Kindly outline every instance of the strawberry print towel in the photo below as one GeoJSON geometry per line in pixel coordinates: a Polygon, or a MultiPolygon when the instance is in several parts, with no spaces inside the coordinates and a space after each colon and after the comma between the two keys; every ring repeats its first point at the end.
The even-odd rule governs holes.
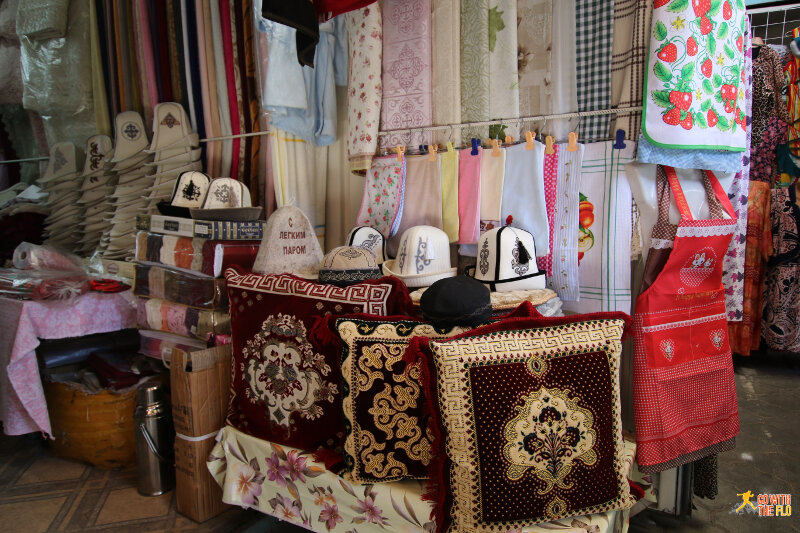
{"type": "Polygon", "coordinates": [[[401,158],[400,162],[396,156],[385,156],[373,159],[371,167],[366,176],[361,206],[357,218],[357,224],[369,226],[379,230],[387,239],[397,233],[401,216],[404,193],[405,171],[405,158],[401,158]]]}
{"type": "Polygon", "coordinates": [[[666,148],[686,148],[740,151],[745,150],[744,61],[745,8],[744,0],[655,0],[653,15],[649,57],[644,92],[643,134],[650,143],[666,148]]]}

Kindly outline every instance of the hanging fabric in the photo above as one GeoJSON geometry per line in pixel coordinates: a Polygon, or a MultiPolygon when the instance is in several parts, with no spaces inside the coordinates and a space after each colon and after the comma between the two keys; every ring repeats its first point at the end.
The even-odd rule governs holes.
{"type": "Polygon", "coordinates": [[[481,158],[480,179],[480,229],[481,233],[505,224],[501,214],[505,169],[506,149],[500,147],[499,155],[495,155],[494,150],[485,150],[481,158]]]}
{"type": "Polygon", "coordinates": [[[575,151],[567,150],[568,145],[564,143],[556,146],[559,156],[558,161],[556,203],[554,217],[554,235],[553,274],[548,280],[548,287],[556,291],[562,301],[578,301],[580,297],[578,262],[578,242],[579,212],[575,208],[579,203],[581,176],[585,148],[584,144],[577,144],[575,151]]]}
{"type": "MultiPolygon", "coordinates": [[[[207,82],[204,94],[208,96],[209,108],[209,114],[207,120],[207,129],[213,137],[224,136],[221,124],[219,101],[219,97],[216,72],[217,72],[214,49],[212,31],[211,8],[210,3],[202,0],[196,0],[198,12],[198,36],[201,40],[205,53],[205,62],[202,66],[207,82]],[[202,32],[200,26],[200,16],[202,16],[202,32]]],[[[222,177],[222,154],[225,148],[222,142],[209,143],[209,164],[206,171],[213,176],[222,177]]]]}
{"type": "MultiPolygon", "coordinates": [[[[232,118],[229,98],[233,95],[229,95],[226,70],[225,49],[224,51],[220,6],[217,1],[210,1],[210,12],[211,34],[213,57],[213,68],[217,97],[217,107],[219,118],[221,136],[230,136],[232,132],[232,118]]],[[[233,157],[233,144],[231,140],[220,141],[221,148],[219,176],[230,177],[233,157]]]]}
{"type": "Polygon", "coordinates": [[[725,193],[713,173],[706,171],[703,178],[712,219],[694,220],[673,167],[659,167],[657,171],[658,205],[658,221],[653,229],[653,247],[650,251],[645,268],[645,285],[637,300],[633,331],[634,341],[633,380],[638,462],[640,471],[647,473],[662,471],[718,452],[732,449],[739,427],[735,382],[729,343],[723,294],[721,258],[727,249],[735,224],[735,213],[725,193]],[[670,189],[682,215],[677,227],[669,223],[670,189]]]}
{"type": "Polygon", "coordinates": [[[292,28],[295,44],[296,58],[300,65],[315,68],[315,51],[320,38],[317,16],[312,0],[296,0],[289,2],[282,0],[262,0],[261,14],[264,18],[292,28]]]}
{"type": "MultiPolygon", "coordinates": [[[[518,63],[517,14],[517,0],[490,0],[489,15],[489,77],[491,85],[489,101],[489,114],[494,119],[506,118],[519,116],[519,86],[518,63]]],[[[518,137],[519,133],[514,125],[510,125],[505,135],[518,137]]]]}
{"type": "MultiPolygon", "coordinates": [[[[788,82],[787,91],[787,106],[790,114],[789,129],[789,144],[791,149],[794,154],[800,156],[800,72],[800,58],[792,56],[787,64],[784,68],[784,74],[788,82]]],[[[800,37],[800,27],[792,29],[792,35],[793,39],[800,37]]]]}
{"type": "Polygon", "coordinates": [[[378,2],[375,0],[315,0],[314,4],[317,14],[321,21],[326,21],[338,15],[355,11],[370,5],[377,7],[378,2]]]}
{"type": "MultiPolygon", "coordinates": [[[[614,0],[599,2],[595,0],[575,0],[576,56],[575,62],[577,71],[577,102],[579,111],[589,111],[609,108],[611,101],[611,61],[614,25],[614,0]]],[[[581,119],[578,133],[581,139],[600,139],[609,137],[610,115],[589,116],[581,119]]]]}
{"type": "Polygon", "coordinates": [[[402,215],[406,170],[406,158],[398,158],[394,156],[375,157],[365,179],[363,196],[356,223],[358,225],[369,226],[376,229],[388,238],[397,234],[402,215]]]}
{"type": "MultiPolygon", "coordinates": [[[[381,130],[410,128],[430,125],[432,118],[431,100],[431,0],[418,0],[409,4],[406,0],[384,0],[383,5],[383,54],[382,77],[383,95],[381,105],[381,130]]],[[[381,137],[380,146],[384,148],[392,148],[397,145],[416,146],[422,144],[430,144],[430,133],[418,132],[413,134],[389,135],[381,137]]]]}
{"type": "Polygon", "coordinates": [[[544,158],[544,171],[543,175],[544,187],[544,197],[546,205],[548,231],[549,235],[549,252],[543,257],[536,260],[539,268],[546,271],[548,277],[553,277],[554,231],[556,202],[558,183],[558,168],[559,146],[554,143],[552,155],[545,153],[544,158]]]}
{"type": "Polygon", "coordinates": [[[463,245],[476,245],[479,238],[480,232],[481,167],[482,153],[482,147],[476,147],[476,155],[472,155],[470,150],[459,150],[458,206],[459,216],[459,243],[463,245]]]}
{"type": "MultiPolygon", "coordinates": [[[[553,3],[553,14],[552,47],[550,67],[551,85],[551,107],[552,113],[557,114],[574,112],[578,107],[577,92],[576,47],[575,31],[576,11],[575,2],[571,1],[565,2],[561,1],[553,3]]],[[[549,122],[546,133],[550,133],[558,141],[566,141],[570,131],[574,130],[573,124],[578,122],[560,119],[549,122]]]]}
{"type": "Polygon", "coordinates": [[[542,143],[534,142],[533,149],[529,150],[524,142],[505,149],[505,162],[502,187],[500,222],[505,225],[509,217],[513,217],[510,225],[530,232],[535,240],[535,256],[540,257],[548,255],[550,238],[544,184],[544,169],[545,147],[542,143]]]}
{"type": "Polygon", "coordinates": [[[383,92],[381,82],[382,54],[382,20],[380,4],[376,2],[368,7],[347,13],[345,17],[350,55],[347,104],[348,116],[348,155],[352,172],[363,174],[370,168],[373,156],[377,150],[382,96],[383,92]]]}
{"type": "Polygon", "coordinates": [[[442,215],[443,223],[442,228],[448,236],[450,243],[459,242],[459,154],[454,148],[452,143],[448,143],[446,149],[438,154],[440,168],[442,195],[442,215]]]}
{"type": "Polygon", "coordinates": [[[550,69],[552,42],[553,0],[517,0],[517,38],[518,44],[519,110],[520,116],[532,116],[550,113],[550,69]]]}
{"type": "MultiPolygon", "coordinates": [[[[437,125],[448,124],[456,124],[461,122],[461,93],[460,50],[461,46],[460,31],[460,0],[441,0],[433,2],[431,19],[432,29],[432,48],[435,52],[432,56],[432,123],[437,125]]],[[[460,144],[461,131],[452,131],[450,136],[446,130],[433,131],[433,142],[442,145],[449,141],[460,144]]]]}
{"type": "MultiPolygon", "coordinates": [[[[219,0],[220,25],[222,41],[224,76],[225,84],[227,91],[227,109],[230,119],[231,135],[238,135],[241,131],[241,125],[239,111],[239,103],[240,93],[237,89],[234,71],[234,64],[235,60],[233,38],[234,33],[231,22],[230,0],[219,0]]],[[[243,139],[235,138],[230,142],[231,158],[231,170],[223,175],[238,179],[239,175],[240,153],[240,147],[243,139]]]]}
{"type": "Polygon", "coordinates": [[[92,90],[95,120],[98,134],[111,135],[111,127],[104,75],[104,68],[102,59],[100,39],[97,7],[95,1],[89,1],[89,16],[92,76],[92,90]]]}
{"type": "MultiPolygon", "coordinates": [[[[228,8],[231,37],[232,61],[231,61],[236,100],[236,106],[239,132],[243,134],[248,133],[248,112],[249,102],[245,103],[248,97],[247,87],[245,79],[246,69],[243,43],[244,39],[241,14],[236,0],[229,0],[228,8]]],[[[233,173],[236,178],[249,186],[250,182],[250,174],[245,173],[245,168],[249,166],[246,160],[251,137],[241,138],[238,147],[238,160],[237,172],[233,173]]],[[[256,196],[259,192],[256,184],[256,191],[250,188],[251,196],[256,196]]]]}
{"type": "MultiPolygon", "coordinates": [[[[461,51],[460,66],[461,76],[460,80],[461,90],[461,117],[463,122],[472,122],[489,120],[490,109],[489,105],[490,89],[489,62],[489,21],[488,0],[461,0],[461,51]]],[[[484,138],[488,137],[488,127],[472,127],[462,131],[463,138],[473,137],[484,138]]]]}
{"type": "Polygon", "coordinates": [[[634,159],[635,144],[629,141],[623,149],[613,148],[613,141],[585,145],[580,177],[578,215],[578,225],[572,228],[577,234],[577,254],[580,283],[580,303],[565,302],[564,309],[584,313],[611,311],[631,312],[631,284],[630,245],[632,237],[631,215],[632,195],[625,171],[625,165],[634,159]]]}
{"type": "Polygon", "coordinates": [[[430,161],[428,155],[406,156],[406,168],[400,224],[395,235],[387,241],[387,252],[390,257],[395,257],[404,232],[414,226],[426,225],[438,228],[442,228],[442,194],[440,172],[438,160],[430,161]]]}

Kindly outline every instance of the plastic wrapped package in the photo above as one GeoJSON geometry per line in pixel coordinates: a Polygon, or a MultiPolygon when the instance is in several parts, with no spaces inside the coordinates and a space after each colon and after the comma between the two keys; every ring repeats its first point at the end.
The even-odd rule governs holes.
{"type": "Polygon", "coordinates": [[[15,248],[13,256],[13,264],[15,268],[23,270],[44,270],[63,271],[84,272],[84,268],[80,258],[72,254],[61,251],[52,246],[38,245],[27,242],[22,242],[15,248]]]}
{"type": "MultiPolygon", "coordinates": [[[[36,111],[42,116],[49,143],[70,141],[81,147],[87,138],[96,133],[92,86],[92,58],[90,45],[89,2],[79,1],[53,0],[53,4],[69,4],[65,34],[61,37],[40,40],[29,35],[20,35],[21,69],[23,88],[22,103],[26,109],[36,111]]],[[[17,20],[18,27],[23,27],[28,23],[17,20]]]]}
{"type": "Polygon", "coordinates": [[[230,334],[230,316],[227,311],[199,309],[159,299],[137,298],[137,312],[138,324],[140,328],[156,330],[194,338],[205,341],[209,334],[230,334]]]}
{"type": "Polygon", "coordinates": [[[0,269],[0,296],[10,298],[26,300],[55,301],[70,301],[82,295],[91,290],[90,278],[85,275],[77,273],[65,273],[65,271],[0,269]]]}
{"type": "Polygon", "coordinates": [[[196,271],[219,278],[226,267],[236,264],[244,268],[251,268],[258,253],[260,243],[256,241],[219,241],[200,238],[195,238],[156,234],[142,231],[137,233],[135,258],[140,263],[156,264],[196,271]]]}
{"type": "Polygon", "coordinates": [[[134,295],[152,298],[157,298],[192,307],[207,309],[227,309],[228,301],[225,282],[224,278],[215,278],[201,274],[192,274],[185,271],[155,266],[135,264],[135,272],[134,295]]]}
{"type": "Polygon", "coordinates": [[[162,360],[167,364],[170,362],[173,349],[180,349],[188,353],[208,347],[205,342],[165,332],[146,330],[140,330],[140,348],[139,353],[154,358],[162,360]]]}

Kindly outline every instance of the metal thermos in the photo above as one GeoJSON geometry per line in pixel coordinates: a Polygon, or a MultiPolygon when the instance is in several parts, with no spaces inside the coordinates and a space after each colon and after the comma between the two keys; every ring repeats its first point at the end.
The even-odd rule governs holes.
{"type": "Polygon", "coordinates": [[[167,401],[163,385],[158,383],[144,383],[137,389],[137,404],[134,414],[136,438],[137,486],[139,494],[150,496],[160,495],[174,488],[175,484],[174,453],[174,430],[170,407],[167,401]]]}

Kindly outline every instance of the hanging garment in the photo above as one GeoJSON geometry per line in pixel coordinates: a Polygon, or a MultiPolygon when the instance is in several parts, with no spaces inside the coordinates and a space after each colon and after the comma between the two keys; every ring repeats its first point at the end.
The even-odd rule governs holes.
{"type": "MultiPolygon", "coordinates": [[[[409,4],[406,0],[384,0],[383,5],[383,49],[382,80],[383,92],[380,124],[382,130],[403,129],[430,125],[432,120],[431,95],[431,0],[418,0],[409,4]]],[[[412,134],[388,135],[381,137],[379,146],[392,148],[397,145],[416,146],[422,144],[430,144],[430,133],[416,132],[412,134]]]]}
{"type": "Polygon", "coordinates": [[[348,115],[348,154],[351,172],[363,174],[370,168],[373,156],[377,150],[382,96],[381,74],[382,62],[382,20],[380,4],[376,2],[368,7],[347,13],[345,17],[350,55],[347,103],[348,115]]]}
{"type": "Polygon", "coordinates": [[[174,9],[176,4],[181,0],[167,0],[166,4],[167,42],[169,57],[170,84],[173,92],[172,101],[178,102],[186,108],[186,101],[184,100],[185,88],[185,82],[182,78],[183,67],[180,63],[184,60],[182,53],[177,52],[183,48],[179,36],[181,31],[179,26],[180,18],[176,18],[174,9]]]}
{"type": "Polygon", "coordinates": [[[585,149],[584,144],[578,144],[575,151],[566,150],[568,144],[557,144],[558,157],[556,201],[554,217],[553,246],[553,275],[547,279],[549,288],[556,291],[562,301],[578,301],[580,297],[578,262],[578,234],[575,230],[579,225],[579,200],[581,179],[581,171],[585,149]]]}
{"type": "Polygon", "coordinates": [[[765,265],[772,249],[772,242],[770,230],[770,184],[762,182],[751,182],[748,200],[748,217],[744,269],[742,321],[729,323],[729,338],[732,352],[747,356],[754,350],[758,350],[761,336],[762,301],[765,265]]]}
{"type": "Polygon", "coordinates": [[[387,241],[387,252],[390,257],[395,257],[404,231],[414,226],[427,225],[442,229],[442,193],[440,171],[438,160],[430,161],[428,155],[406,156],[406,168],[403,195],[403,202],[400,214],[400,221],[396,234],[387,241]]]}
{"type": "Polygon", "coordinates": [[[528,150],[525,143],[518,144],[505,149],[505,162],[502,189],[501,211],[499,220],[505,225],[510,215],[513,219],[510,225],[530,232],[534,239],[536,257],[542,257],[549,254],[550,235],[544,186],[544,145],[534,141],[532,150],[528,150]]]}
{"type": "Polygon", "coordinates": [[[635,144],[629,141],[623,149],[613,148],[613,141],[585,144],[580,177],[577,225],[571,227],[577,234],[577,256],[580,284],[579,303],[565,301],[563,309],[583,313],[610,311],[631,312],[631,284],[630,245],[632,237],[632,195],[625,171],[625,165],[634,159],[635,144]]]}
{"type": "MultiPolygon", "coordinates": [[[[648,50],[653,4],[650,0],[614,0],[614,26],[613,49],[611,63],[611,107],[629,107],[642,105],[643,81],[643,72],[648,50]]],[[[623,129],[629,139],[639,139],[641,124],[641,112],[635,112],[617,117],[611,131],[615,132],[619,129],[623,129]]]]}
{"type": "MultiPolygon", "coordinates": [[[[729,322],[742,320],[744,303],[744,279],[748,210],[747,203],[749,194],[751,154],[750,141],[752,130],[748,128],[746,135],[746,148],[741,161],[741,171],[735,175],[728,191],[728,197],[737,215],[737,221],[733,237],[723,261],[723,285],[725,289],[726,307],[729,322]]],[[[752,119],[752,48],[748,46],[745,52],[745,107],[746,123],[750,123],[752,119]]]]}
{"type": "Polygon", "coordinates": [[[320,29],[318,25],[316,12],[312,0],[297,0],[290,2],[282,0],[262,0],[261,14],[264,18],[281,24],[293,29],[293,39],[295,43],[296,59],[301,66],[315,67],[315,53],[320,37],[320,29]]]}
{"type": "Polygon", "coordinates": [[[637,299],[633,330],[634,344],[633,376],[638,468],[644,473],[658,472],[733,448],[739,425],[735,383],[729,343],[723,294],[721,258],[728,246],[735,224],[735,212],[713,173],[705,171],[704,182],[712,219],[698,220],[693,218],[673,167],[659,167],[657,175],[658,202],[658,221],[653,230],[653,247],[648,254],[642,291],[637,299]],[[671,189],[682,217],[677,227],[669,223],[669,193],[671,189]]]}
{"type": "Polygon", "coordinates": [[[543,257],[536,260],[539,268],[546,271],[549,278],[553,276],[554,231],[558,172],[558,144],[553,144],[553,154],[544,154],[544,197],[546,205],[548,233],[549,233],[549,252],[543,257]]]}
{"type": "Polygon", "coordinates": [[[174,97],[174,88],[172,87],[170,71],[170,56],[167,25],[166,6],[165,2],[151,0],[151,8],[150,12],[151,20],[151,36],[155,39],[154,44],[154,49],[157,60],[158,74],[162,91],[159,102],[166,102],[173,101],[174,97]]]}
{"type": "Polygon", "coordinates": [[[741,153],[746,147],[743,104],[744,60],[746,21],[744,5],[738,2],[727,2],[724,10],[718,2],[712,11],[709,2],[686,3],[679,4],[665,3],[654,9],[650,48],[645,81],[642,131],[647,141],[662,148],[723,150],[741,153]],[[706,37],[714,31],[712,38],[706,37]]]}
{"type": "MultiPolygon", "coordinates": [[[[461,117],[463,122],[474,122],[490,120],[489,98],[490,94],[489,53],[489,21],[488,0],[461,0],[461,47],[460,66],[461,76],[460,80],[461,88],[461,117]]],[[[488,137],[488,126],[468,128],[462,131],[462,137],[467,138],[476,137],[482,139],[488,137]]]]}
{"type": "Polygon", "coordinates": [[[797,202],[797,191],[795,185],[773,189],[771,201],[771,231],[773,252],[767,266],[763,301],[764,309],[762,323],[763,338],[771,350],[800,352],[800,207],[797,202]]]}
{"type": "Polygon", "coordinates": [[[776,117],[771,117],[767,122],[766,126],[762,132],[761,141],[759,144],[752,144],[752,150],[750,176],[751,180],[760,182],[771,183],[777,178],[778,172],[777,168],[776,151],[777,147],[785,141],[787,129],[786,123],[776,117]]]}
{"type": "Polygon", "coordinates": [[[517,36],[518,44],[519,110],[520,116],[534,116],[550,113],[550,61],[552,42],[552,26],[553,0],[517,0],[517,36]]]}
{"type": "MultiPolygon", "coordinates": [[[[496,119],[519,117],[518,39],[517,34],[517,0],[489,0],[489,76],[491,87],[489,102],[489,113],[491,118],[496,119]]],[[[514,137],[520,137],[516,125],[510,125],[505,133],[514,137]]]]}
{"type": "Polygon", "coordinates": [[[440,169],[442,193],[442,216],[443,224],[442,228],[448,236],[450,243],[459,242],[459,154],[455,151],[452,143],[448,142],[446,150],[438,154],[440,169]]]}
{"type": "MultiPolygon", "coordinates": [[[[245,128],[247,132],[256,133],[262,130],[259,120],[260,111],[260,99],[257,78],[258,74],[256,49],[257,45],[254,39],[253,15],[251,2],[243,0],[235,0],[237,11],[236,21],[237,31],[243,37],[236,43],[240,49],[239,56],[244,58],[244,69],[240,65],[243,86],[246,97],[244,104],[246,117],[245,128]]],[[[259,155],[260,147],[268,144],[261,135],[246,138],[244,173],[250,182],[251,197],[264,198],[263,188],[264,174],[259,171],[259,155]]],[[[263,205],[260,200],[257,205],[263,205]]]]}
{"type": "Polygon", "coordinates": [[[486,149],[481,159],[480,180],[480,215],[481,233],[505,224],[505,220],[501,220],[501,211],[505,171],[506,149],[500,147],[498,156],[494,154],[494,149],[486,149]]]}
{"type": "MultiPolygon", "coordinates": [[[[576,6],[574,1],[565,2],[561,1],[553,3],[553,37],[550,66],[551,86],[551,105],[553,114],[569,113],[578,110],[577,89],[576,54],[575,23],[576,19],[576,6]]],[[[577,120],[560,119],[551,121],[547,133],[551,134],[558,141],[566,141],[569,132],[574,130],[577,120]]]]}
{"type": "Polygon", "coordinates": [[[351,12],[373,4],[377,5],[376,0],[314,0],[314,7],[320,20],[325,21],[330,19],[340,14],[351,12]]]}
{"type": "Polygon", "coordinates": [[[757,147],[762,141],[762,137],[770,122],[773,117],[788,123],[792,121],[789,115],[789,111],[781,95],[783,89],[786,84],[780,59],[777,52],[768,46],[757,46],[758,54],[753,59],[753,84],[754,89],[753,100],[752,144],[757,147]]]}
{"type": "MultiPolygon", "coordinates": [[[[787,107],[789,111],[790,118],[789,127],[789,142],[792,152],[796,155],[800,155],[800,75],[797,70],[800,70],[800,59],[796,57],[791,57],[784,68],[784,76],[787,81],[787,107]]],[[[793,28],[792,33],[793,40],[800,36],[800,28],[793,28]]]]}
{"type": "MultiPolygon", "coordinates": [[[[435,51],[432,55],[432,123],[438,125],[461,123],[460,26],[460,0],[442,0],[432,2],[431,29],[432,46],[435,51]]],[[[460,145],[461,131],[440,130],[432,133],[434,142],[442,146],[449,141],[460,145]]]]}
{"type": "MultiPolygon", "coordinates": [[[[611,64],[614,24],[614,0],[599,2],[593,0],[575,0],[576,53],[577,89],[578,111],[589,111],[609,108],[611,99],[611,64]]],[[[581,118],[578,134],[582,140],[595,140],[609,137],[610,115],[600,115],[581,118]]]]}
{"type": "Polygon", "coordinates": [[[463,245],[476,245],[479,238],[480,229],[481,168],[482,148],[478,147],[476,156],[471,155],[471,150],[459,150],[458,198],[459,228],[459,243],[463,245]]]}

